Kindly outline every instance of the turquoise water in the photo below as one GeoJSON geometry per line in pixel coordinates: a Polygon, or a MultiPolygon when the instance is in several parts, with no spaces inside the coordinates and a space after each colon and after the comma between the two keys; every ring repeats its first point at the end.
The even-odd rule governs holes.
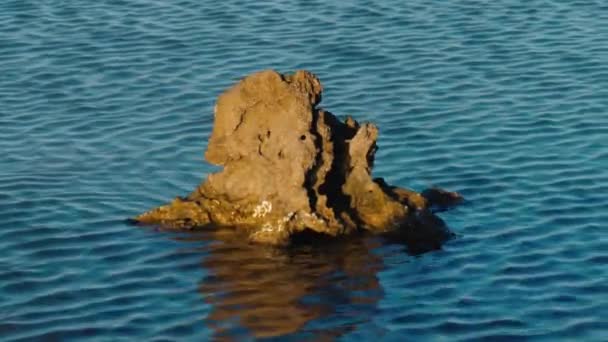
{"type": "Polygon", "coordinates": [[[602,1],[270,1],[265,3],[226,1],[115,1],[3,0],[0,4],[0,268],[0,341],[63,340],[131,341],[266,337],[280,339],[462,341],[467,340],[606,341],[608,334],[608,6],[602,1]],[[437,251],[414,256],[402,245],[370,237],[283,250],[227,242],[210,233],[174,234],[126,225],[124,219],[193,189],[213,169],[202,161],[205,144],[211,129],[215,96],[248,73],[267,68],[288,71],[304,68],[316,72],[326,87],[322,105],[335,113],[378,123],[380,135],[375,174],[395,184],[420,190],[432,184],[461,192],[469,202],[441,215],[457,236],[437,251]]]}

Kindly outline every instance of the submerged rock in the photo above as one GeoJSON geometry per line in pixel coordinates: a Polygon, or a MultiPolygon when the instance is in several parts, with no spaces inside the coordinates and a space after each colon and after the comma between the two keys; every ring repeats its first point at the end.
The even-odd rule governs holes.
{"type": "Polygon", "coordinates": [[[365,230],[377,233],[389,233],[439,243],[449,235],[441,220],[430,211],[435,202],[442,208],[462,199],[458,194],[436,189],[421,193],[388,185],[381,179],[371,179],[378,128],[370,123],[361,124],[349,117],[343,122],[329,112],[317,107],[321,99],[322,85],[314,75],[306,71],[298,71],[292,75],[283,75],[273,71],[264,71],[249,76],[219,96],[214,111],[214,125],[205,156],[208,162],[224,167],[221,171],[210,175],[189,195],[135,217],[135,221],[148,224],[157,224],[165,227],[190,229],[210,225],[230,226],[247,231],[252,241],[276,244],[286,244],[294,234],[308,230],[334,236],[365,230]]]}

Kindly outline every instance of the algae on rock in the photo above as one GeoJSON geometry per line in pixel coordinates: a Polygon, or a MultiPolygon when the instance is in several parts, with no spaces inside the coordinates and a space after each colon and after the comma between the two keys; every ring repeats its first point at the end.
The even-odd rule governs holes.
{"type": "Polygon", "coordinates": [[[273,71],[263,71],[249,76],[219,96],[214,111],[214,125],[205,156],[208,162],[223,167],[221,171],[210,175],[189,195],[135,217],[134,221],[174,228],[195,228],[210,225],[230,226],[247,230],[252,241],[285,245],[293,235],[306,230],[334,236],[364,230],[379,233],[402,233],[420,238],[445,239],[445,229],[435,227],[441,220],[431,213],[429,199],[438,198],[450,204],[462,198],[457,194],[435,189],[425,192],[434,196],[425,196],[413,191],[387,185],[382,179],[371,179],[378,129],[371,123],[360,124],[350,117],[343,122],[329,112],[316,107],[321,100],[322,84],[311,72],[298,71],[292,75],[283,75],[273,71]]]}

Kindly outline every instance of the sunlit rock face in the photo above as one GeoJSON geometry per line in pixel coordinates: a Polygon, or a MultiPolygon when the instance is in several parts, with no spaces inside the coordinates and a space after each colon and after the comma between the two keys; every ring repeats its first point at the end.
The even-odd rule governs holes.
{"type": "Polygon", "coordinates": [[[448,235],[441,221],[430,210],[436,202],[445,207],[462,200],[458,194],[435,189],[420,193],[388,185],[381,179],[371,179],[378,128],[370,123],[361,124],[349,117],[343,122],[329,112],[316,106],[321,101],[322,85],[315,75],[306,71],[298,71],[291,75],[283,75],[273,71],[263,71],[247,77],[219,96],[215,108],[213,129],[205,156],[208,162],[223,167],[221,171],[210,175],[189,195],[139,215],[133,220],[143,223],[155,224],[170,228],[202,228],[208,225],[233,226],[247,231],[251,241],[275,244],[286,244],[296,234],[306,230],[334,236],[365,230],[377,233],[401,234],[418,239],[444,240],[448,235]]]}

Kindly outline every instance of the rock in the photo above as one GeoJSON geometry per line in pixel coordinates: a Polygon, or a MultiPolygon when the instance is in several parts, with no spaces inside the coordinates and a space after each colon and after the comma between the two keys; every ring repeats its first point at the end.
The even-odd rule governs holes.
{"type": "MultiPolygon", "coordinates": [[[[432,230],[425,222],[441,220],[430,212],[429,200],[417,192],[388,185],[381,179],[371,179],[378,128],[370,123],[360,124],[350,117],[342,122],[331,113],[316,107],[321,99],[322,85],[314,75],[306,71],[298,71],[292,75],[283,75],[273,71],[263,71],[247,77],[220,96],[214,110],[214,125],[205,156],[208,162],[223,167],[222,171],[209,175],[201,185],[185,198],[177,198],[170,203],[137,216],[134,220],[141,223],[156,224],[166,227],[192,229],[209,225],[230,226],[247,231],[252,241],[274,244],[285,244],[297,233],[308,230],[333,236],[351,233],[362,229],[377,233],[394,232],[418,225],[426,228],[417,231],[416,237],[424,236],[426,230],[432,230]]],[[[437,236],[436,231],[428,236],[437,236]]]]}
{"type": "Polygon", "coordinates": [[[428,206],[431,210],[436,211],[442,211],[446,210],[463,202],[464,198],[458,193],[454,192],[450,192],[442,189],[436,188],[430,188],[423,191],[421,195],[427,200],[428,206]]]}

